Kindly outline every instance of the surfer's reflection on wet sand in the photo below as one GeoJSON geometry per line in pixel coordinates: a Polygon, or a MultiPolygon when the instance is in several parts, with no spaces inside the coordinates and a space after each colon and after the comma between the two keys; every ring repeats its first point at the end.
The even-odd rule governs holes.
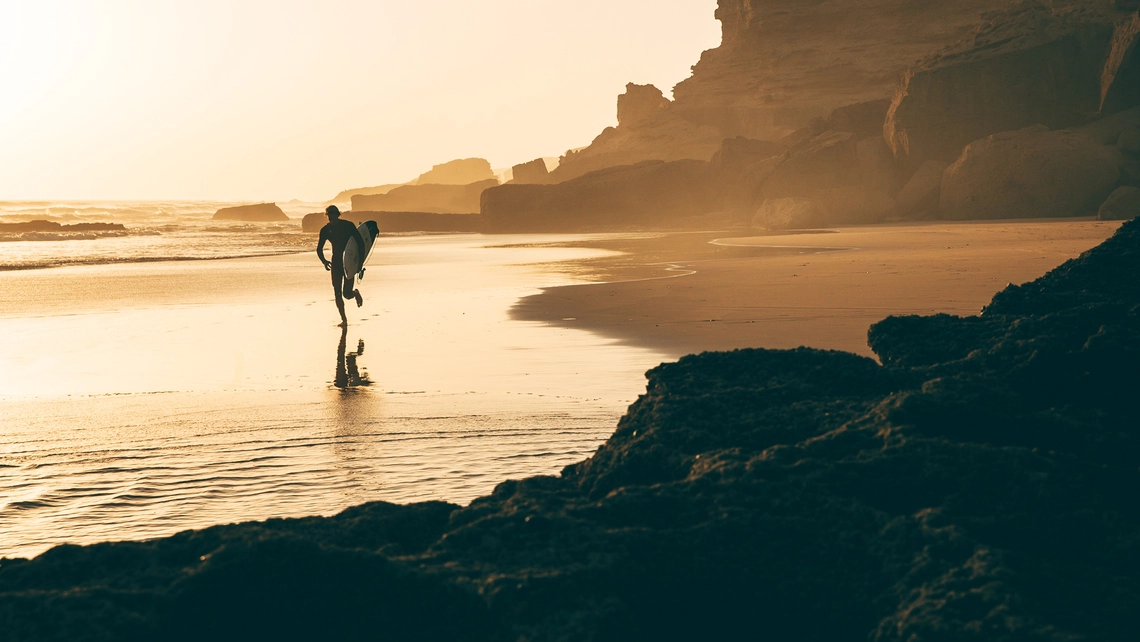
{"type": "Polygon", "coordinates": [[[368,378],[367,372],[361,373],[357,364],[357,358],[364,352],[364,341],[360,338],[355,352],[347,353],[347,327],[342,328],[337,354],[337,364],[333,385],[342,390],[349,390],[354,388],[371,386],[372,382],[368,378]]]}

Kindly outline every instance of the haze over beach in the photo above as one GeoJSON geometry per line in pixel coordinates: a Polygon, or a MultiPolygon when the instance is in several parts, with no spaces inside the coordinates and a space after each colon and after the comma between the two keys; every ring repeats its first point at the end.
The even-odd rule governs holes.
{"type": "Polygon", "coordinates": [[[645,639],[1132,640],[1140,602],[1140,417],[1130,399],[1140,383],[1140,123],[1140,8],[1135,0],[966,0],[961,2],[744,0],[685,2],[442,3],[46,2],[0,6],[0,537],[0,637],[4,640],[306,639],[573,640],[645,639]]]}

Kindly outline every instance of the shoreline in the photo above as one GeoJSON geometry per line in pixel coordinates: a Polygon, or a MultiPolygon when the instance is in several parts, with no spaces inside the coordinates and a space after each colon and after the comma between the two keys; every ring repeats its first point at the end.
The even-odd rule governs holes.
{"type": "Polygon", "coordinates": [[[635,239],[586,242],[584,246],[623,250],[624,255],[580,262],[571,269],[596,282],[547,288],[514,304],[511,318],[591,331],[624,344],[654,349],[676,357],[691,353],[758,347],[784,349],[804,346],[873,356],[867,344],[867,328],[888,315],[935,314],[974,315],[1006,284],[1028,282],[1107,239],[1121,222],[1079,218],[945,222],[909,222],[761,236],[732,237],[714,233],[662,234],[635,239]],[[686,270],[684,274],[662,274],[668,270],[686,270]]]}

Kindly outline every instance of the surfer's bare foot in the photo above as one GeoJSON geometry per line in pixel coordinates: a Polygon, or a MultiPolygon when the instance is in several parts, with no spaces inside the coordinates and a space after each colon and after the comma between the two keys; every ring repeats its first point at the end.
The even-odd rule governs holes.
{"type": "Polygon", "coordinates": [[[355,291],[355,300],[358,307],[361,307],[363,304],[363,300],[362,296],[359,291],[355,291]]]}

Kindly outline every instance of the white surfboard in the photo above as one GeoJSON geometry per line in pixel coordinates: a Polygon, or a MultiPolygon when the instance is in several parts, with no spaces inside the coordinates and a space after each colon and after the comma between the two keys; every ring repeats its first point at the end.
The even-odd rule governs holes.
{"type": "Polygon", "coordinates": [[[364,242],[365,246],[362,251],[355,239],[351,239],[343,252],[343,261],[345,276],[351,278],[356,276],[363,277],[364,265],[370,254],[375,238],[378,234],[377,222],[369,220],[360,224],[357,229],[364,242]]]}

